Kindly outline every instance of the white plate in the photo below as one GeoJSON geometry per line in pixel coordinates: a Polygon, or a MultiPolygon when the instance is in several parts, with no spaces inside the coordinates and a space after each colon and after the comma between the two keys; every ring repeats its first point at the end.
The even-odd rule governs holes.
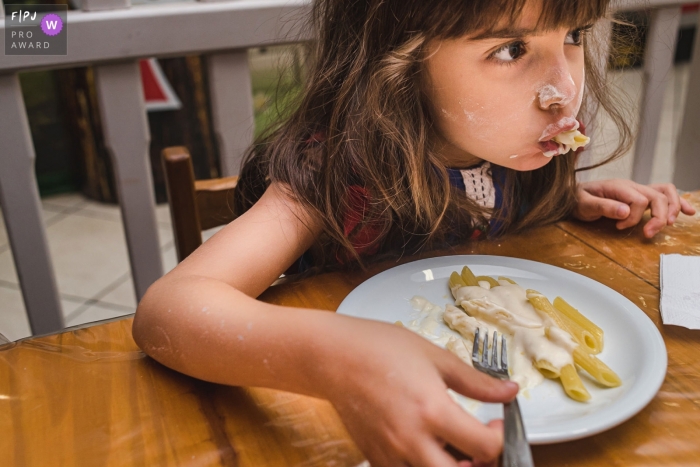
{"type": "MultiPolygon", "coordinates": [[[[442,307],[447,303],[454,303],[447,284],[450,273],[468,265],[476,275],[503,276],[510,277],[523,287],[536,289],[552,300],[557,296],[561,296],[605,331],[604,351],[598,356],[621,377],[623,384],[617,388],[602,388],[584,373],[580,373],[592,397],[588,403],[575,402],[566,396],[559,382],[548,380],[519,397],[529,441],[534,444],[547,444],[582,438],[607,430],[629,419],[647,405],[658,391],[665,377],[667,365],[667,355],[664,341],[654,324],[637,306],[617,292],[591,279],[557,267],[532,261],[506,257],[469,255],[431,258],[401,265],[383,272],[367,280],[350,293],[341,304],[337,312],[346,315],[388,322],[402,321],[407,324],[416,314],[408,301],[414,296],[419,295],[442,307]]],[[[462,405],[484,422],[502,416],[502,406],[498,404],[469,404],[465,398],[462,405]]]]}

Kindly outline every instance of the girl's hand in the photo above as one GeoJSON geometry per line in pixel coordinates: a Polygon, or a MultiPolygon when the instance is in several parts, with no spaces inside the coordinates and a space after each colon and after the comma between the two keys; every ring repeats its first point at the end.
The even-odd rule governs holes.
{"type": "Polygon", "coordinates": [[[343,336],[334,338],[339,350],[329,357],[331,373],[324,372],[329,378],[322,382],[328,387],[323,395],[332,402],[357,445],[366,456],[372,466],[448,467],[486,465],[497,461],[503,445],[503,428],[501,420],[484,425],[462,409],[448,395],[447,388],[481,401],[504,402],[512,400],[519,389],[516,383],[497,380],[475,370],[451,353],[436,346],[419,336],[397,326],[350,318],[344,327],[343,336]],[[458,462],[444,449],[447,443],[474,459],[473,463],[466,461],[458,462]]]}
{"type": "Polygon", "coordinates": [[[679,196],[674,184],[661,184],[643,185],[627,180],[611,180],[595,181],[580,183],[577,190],[578,204],[573,214],[578,220],[591,221],[604,217],[618,220],[616,225],[618,229],[624,229],[638,224],[647,208],[651,208],[651,218],[645,225],[643,229],[645,237],[650,238],[660,231],[664,226],[673,224],[680,212],[689,215],[695,214],[695,210],[689,202],[679,196]]]}

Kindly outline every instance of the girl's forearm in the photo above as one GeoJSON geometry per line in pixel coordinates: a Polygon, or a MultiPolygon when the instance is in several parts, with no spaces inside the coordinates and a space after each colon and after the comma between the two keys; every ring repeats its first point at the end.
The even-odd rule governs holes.
{"type": "Polygon", "coordinates": [[[261,302],[217,280],[205,277],[182,276],[174,278],[165,277],[151,287],[139,305],[133,325],[133,335],[137,344],[150,356],[168,367],[199,379],[228,385],[268,387],[325,398],[320,367],[322,360],[332,354],[324,348],[333,345],[333,329],[337,330],[339,322],[348,319],[328,312],[278,306],[261,302]]]}

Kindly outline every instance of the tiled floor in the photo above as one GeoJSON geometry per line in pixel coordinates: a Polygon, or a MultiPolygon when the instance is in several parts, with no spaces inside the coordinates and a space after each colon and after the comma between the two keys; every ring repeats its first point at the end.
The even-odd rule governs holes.
{"type": "MultiPolygon", "coordinates": [[[[67,327],[133,313],[136,305],[127,256],[126,245],[118,207],[105,205],[87,200],[75,193],[42,199],[42,210],[67,327]]],[[[672,155],[675,149],[675,140],[679,130],[688,72],[687,64],[675,68],[665,91],[664,111],[652,174],[652,182],[668,182],[672,180],[674,167],[672,155]]],[[[30,331],[3,222],[0,215],[0,333],[13,340],[29,336],[30,331]]],[[[171,270],[176,263],[169,213],[167,205],[157,206],[157,217],[165,272],[171,270]]],[[[642,79],[641,70],[621,73],[612,73],[610,79],[627,92],[632,103],[639,102],[642,79]]],[[[591,172],[590,179],[618,177],[630,178],[632,157],[628,156],[616,162],[591,172]]],[[[594,147],[589,153],[598,158],[615,145],[615,140],[610,123],[603,121],[602,129],[592,136],[594,147]]],[[[214,231],[205,232],[205,238],[211,237],[214,231]]]]}

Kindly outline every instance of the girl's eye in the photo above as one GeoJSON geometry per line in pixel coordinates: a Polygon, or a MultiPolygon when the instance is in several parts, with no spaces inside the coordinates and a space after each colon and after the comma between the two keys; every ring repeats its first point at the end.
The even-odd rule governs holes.
{"type": "Polygon", "coordinates": [[[581,45],[583,36],[583,30],[581,29],[577,29],[568,33],[565,40],[565,44],[576,45],[581,45]]]}
{"type": "Polygon", "coordinates": [[[510,43],[503,46],[491,54],[490,58],[493,58],[503,62],[513,62],[515,61],[525,54],[526,50],[525,47],[525,43],[521,41],[510,43]]]}

